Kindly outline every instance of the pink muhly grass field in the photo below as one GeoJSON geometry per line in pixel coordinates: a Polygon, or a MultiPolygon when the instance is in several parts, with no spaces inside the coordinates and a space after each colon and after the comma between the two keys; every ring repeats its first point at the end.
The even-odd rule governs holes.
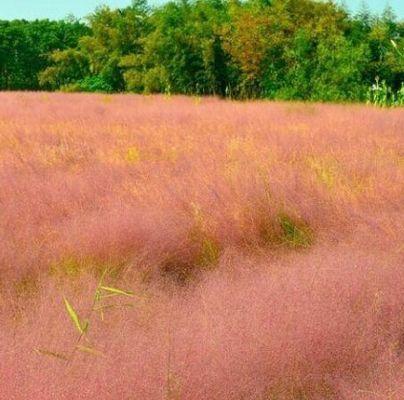
{"type": "Polygon", "coordinates": [[[223,400],[402,400],[404,396],[404,264],[402,235],[404,230],[404,109],[379,109],[367,106],[256,102],[232,102],[209,98],[115,95],[1,93],[0,107],[0,399],[223,400]],[[93,311],[84,343],[97,349],[96,354],[74,350],[79,336],[64,306],[64,295],[80,316],[89,314],[96,285],[105,268],[107,285],[132,290],[131,307],[110,308],[103,317],[93,311]],[[54,355],[74,355],[69,362],[54,355]]]}

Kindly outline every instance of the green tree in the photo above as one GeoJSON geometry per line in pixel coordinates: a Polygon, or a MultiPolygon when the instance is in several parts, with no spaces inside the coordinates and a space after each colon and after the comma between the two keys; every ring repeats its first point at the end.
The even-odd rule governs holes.
{"type": "Polygon", "coordinates": [[[49,65],[48,55],[54,51],[58,51],[72,47],[76,45],[80,37],[88,32],[88,28],[84,25],[75,20],[65,21],[60,21],[38,20],[30,22],[22,20],[17,20],[13,21],[0,21],[0,89],[17,90],[27,89],[34,90],[39,89],[38,73],[49,65]]]}
{"type": "Polygon", "coordinates": [[[41,82],[44,86],[49,85],[54,85],[74,87],[70,84],[76,81],[78,90],[92,88],[98,90],[107,89],[113,91],[122,91],[125,87],[123,71],[120,65],[121,59],[126,55],[140,51],[141,47],[140,41],[147,28],[148,7],[143,0],[133,1],[131,6],[126,8],[113,10],[105,6],[97,8],[95,12],[88,17],[90,33],[81,37],[76,47],[65,52],[56,52],[50,57],[51,65],[41,73],[41,82]]]}
{"type": "Polygon", "coordinates": [[[220,0],[199,0],[192,3],[185,0],[177,2],[170,2],[155,10],[150,18],[151,30],[142,42],[144,50],[139,54],[132,54],[122,60],[121,65],[126,68],[125,77],[129,90],[150,92],[161,91],[171,91],[175,93],[195,94],[224,94],[226,86],[226,58],[221,45],[220,28],[226,16],[226,4],[220,0]]]}

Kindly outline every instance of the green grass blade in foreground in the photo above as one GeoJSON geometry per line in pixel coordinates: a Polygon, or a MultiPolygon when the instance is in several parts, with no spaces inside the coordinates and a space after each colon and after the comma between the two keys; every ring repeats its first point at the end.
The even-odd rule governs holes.
{"type": "Polygon", "coordinates": [[[112,287],[102,286],[99,287],[104,290],[112,293],[121,295],[125,296],[132,297],[134,296],[133,292],[129,291],[127,291],[120,289],[112,287]]]}
{"type": "Polygon", "coordinates": [[[83,334],[85,331],[87,327],[87,323],[84,329],[77,314],[73,307],[71,305],[65,297],[64,298],[64,303],[67,311],[73,323],[80,333],[83,334]]]}

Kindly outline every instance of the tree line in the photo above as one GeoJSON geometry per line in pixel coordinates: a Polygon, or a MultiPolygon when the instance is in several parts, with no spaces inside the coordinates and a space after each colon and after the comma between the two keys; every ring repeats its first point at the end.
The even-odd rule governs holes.
{"type": "Polygon", "coordinates": [[[404,21],[397,19],[390,8],[375,16],[365,7],[353,16],[342,6],[330,1],[306,0],[184,0],[170,1],[158,7],[150,7],[145,0],[134,0],[129,7],[118,9],[99,7],[83,23],[72,18],[61,21],[38,20],[30,22],[22,20],[0,21],[0,90],[49,90],[187,94],[192,95],[215,95],[236,98],[263,98],[292,100],[336,101],[364,101],[369,94],[369,89],[376,82],[382,82],[392,93],[401,90],[404,80],[404,21]]]}

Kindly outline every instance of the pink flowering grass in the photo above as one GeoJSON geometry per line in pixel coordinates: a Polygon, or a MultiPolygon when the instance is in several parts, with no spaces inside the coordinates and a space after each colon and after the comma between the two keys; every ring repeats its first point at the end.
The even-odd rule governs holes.
{"type": "Polygon", "coordinates": [[[371,107],[258,102],[229,102],[208,98],[2,93],[0,109],[0,399],[70,399],[303,400],[310,399],[398,400],[404,398],[404,326],[403,211],[404,185],[403,154],[404,110],[382,110],[371,107]],[[90,313],[93,293],[101,272],[107,268],[107,284],[133,290],[132,307],[106,309],[104,318],[97,312],[90,313]],[[78,334],[64,307],[64,295],[81,316],[91,316],[86,340],[100,353],[93,354],[75,350],[78,334]],[[49,353],[75,355],[69,363],[49,353]]]}

